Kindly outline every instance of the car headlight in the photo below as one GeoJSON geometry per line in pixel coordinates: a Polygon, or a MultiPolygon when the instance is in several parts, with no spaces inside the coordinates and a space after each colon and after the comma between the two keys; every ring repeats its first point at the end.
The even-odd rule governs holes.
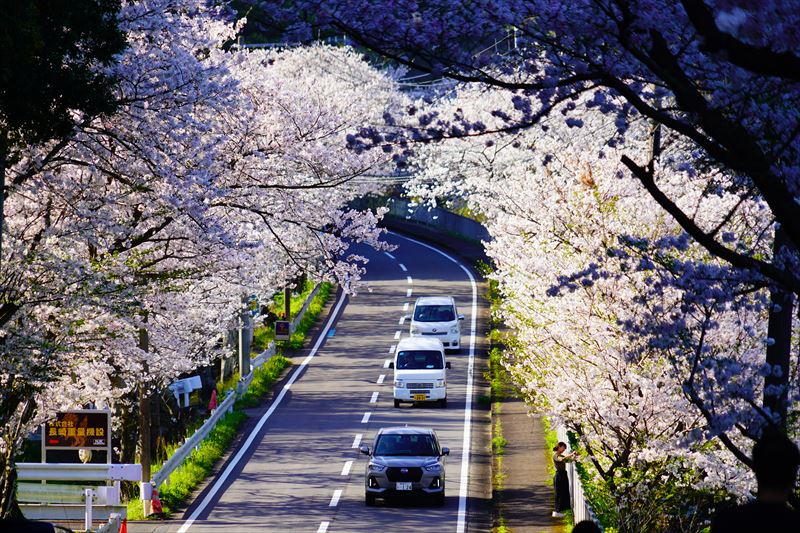
{"type": "Polygon", "coordinates": [[[368,466],[369,470],[376,472],[382,472],[386,470],[387,466],[388,465],[379,464],[381,463],[370,462],[368,466]]]}
{"type": "Polygon", "coordinates": [[[446,385],[446,381],[443,379],[437,379],[435,383],[435,387],[440,388],[444,388],[446,385]]]}
{"type": "Polygon", "coordinates": [[[405,386],[403,382],[399,380],[395,380],[394,382],[394,386],[397,388],[404,388],[404,386],[405,386]]]}
{"type": "Polygon", "coordinates": [[[459,334],[460,332],[459,328],[457,326],[450,328],[450,334],[456,335],[454,334],[459,334]]]}
{"type": "Polygon", "coordinates": [[[437,462],[426,465],[424,465],[424,469],[427,471],[436,471],[441,469],[441,464],[437,462]]]}

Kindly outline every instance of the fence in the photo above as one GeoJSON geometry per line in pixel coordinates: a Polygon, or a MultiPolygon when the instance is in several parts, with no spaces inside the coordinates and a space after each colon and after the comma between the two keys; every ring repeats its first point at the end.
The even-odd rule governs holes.
{"type": "MultiPolygon", "coordinates": [[[[247,391],[252,381],[255,369],[266,363],[276,352],[275,341],[272,341],[265,350],[251,361],[251,371],[237,383],[236,392],[231,391],[212,414],[172,455],[162,466],[159,470],[151,476],[152,482],[156,487],[167,481],[170,475],[180,466],[208,435],[222,417],[228,412],[232,411],[235,400],[247,391]]],[[[301,309],[290,325],[290,332],[294,332],[307,311],[312,301],[319,291],[321,284],[317,285],[307,297],[301,309]]],[[[142,487],[142,495],[149,494],[149,488],[142,487]]]]}
{"type": "MultiPolygon", "coordinates": [[[[570,462],[567,467],[574,520],[575,524],[586,519],[594,522],[603,530],[602,526],[586,500],[581,481],[576,471],[575,464],[570,462]]],[[[566,428],[562,423],[556,427],[556,432],[558,440],[565,443],[570,443],[566,428]]]]}

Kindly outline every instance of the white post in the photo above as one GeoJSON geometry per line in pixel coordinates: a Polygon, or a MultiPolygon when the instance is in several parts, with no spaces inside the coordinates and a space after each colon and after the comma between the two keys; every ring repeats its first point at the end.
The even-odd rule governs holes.
{"type": "Polygon", "coordinates": [[[94,493],[93,489],[88,488],[84,490],[85,504],[85,518],[84,529],[87,531],[91,531],[92,525],[92,505],[93,501],[94,493]]]}

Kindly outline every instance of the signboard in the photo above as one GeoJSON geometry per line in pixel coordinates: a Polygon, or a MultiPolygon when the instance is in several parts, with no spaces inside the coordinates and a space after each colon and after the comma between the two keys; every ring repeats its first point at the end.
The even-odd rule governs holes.
{"type": "Polygon", "coordinates": [[[75,410],[56,413],[56,418],[45,423],[44,430],[43,447],[49,450],[74,450],[81,449],[106,450],[110,451],[110,412],[105,410],[75,410]]]}
{"type": "Polygon", "coordinates": [[[275,340],[289,340],[291,335],[290,328],[290,321],[275,321],[275,340]]]}

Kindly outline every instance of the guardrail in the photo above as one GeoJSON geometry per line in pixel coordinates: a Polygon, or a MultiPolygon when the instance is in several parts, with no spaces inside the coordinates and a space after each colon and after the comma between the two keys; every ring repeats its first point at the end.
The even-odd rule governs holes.
{"type": "MultiPolygon", "coordinates": [[[[269,361],[276,353],[276,343],[272,340],[265,350],[251,361],[251,371],[238,382],[235,391],[231,391],[207,420],[181,445],[163,465],[160,469],[151,476],[152,483],[157,487],[168,480],[169,476],[180,466],[208,435],[225,413],[232,411],[235,400],[243,395],[251,384],[254,374],[254,370],[269,361]]],[[[294,332],[307,311],[312,301],[319,291],[321,284],[317,285],[307,297],[301,309],[290,325],[290,332],[294,332]]],[[[150,493],[150,488],[143,485],[141,491],[143,496],[150,493]]]]}
{"type": "MultiPolygon", "coordinates": [[[[576,523],[585,520],[590,520],[597,524],[603,532],[603,527],[587,501],[585,496],[580,478],[576,471],[575,464],[571,462],[567,464],[567,469],[574,521],[576,523]]],[[[558,440],[565,443],[570,443],[566,427],[562,423],[556,427],[556,432],[558,440]]]]}

